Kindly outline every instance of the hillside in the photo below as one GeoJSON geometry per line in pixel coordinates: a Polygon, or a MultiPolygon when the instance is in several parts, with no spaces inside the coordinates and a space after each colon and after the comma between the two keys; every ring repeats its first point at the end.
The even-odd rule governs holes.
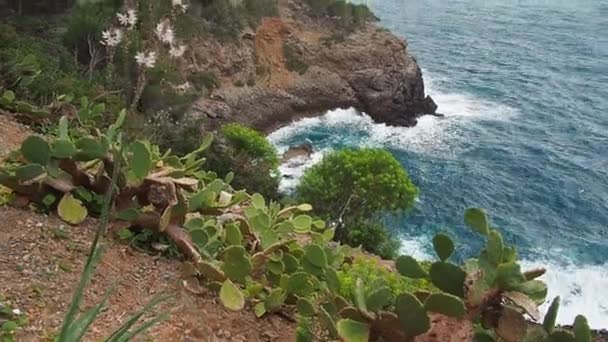
{"type": "Polygon", "coordinates": [[[266,131],[303,116],[318,115],[330,109],[354,107],[369,114],[375,120],[393,125],[410,126],[415,124],[417,116],[424,114],[435,114],[436,106],[431,98],[425,95],[422,74],[414,58],[407,52],[407,42],[370,21],[354,29],[340,28],[340,23],[325,17],[312,17],[301,1],[287,0],[279,2],[279,17],[264,19],[255,32],[246,32],[240,37],[239,46],[207,40],[197,44],[208,58],[208,67],[218,72],[223,81],[221,87],[208,98],[202,98],[194,103],[193,113],[205,115],[212,125],[235,121],[251,125],[266,131]]]}

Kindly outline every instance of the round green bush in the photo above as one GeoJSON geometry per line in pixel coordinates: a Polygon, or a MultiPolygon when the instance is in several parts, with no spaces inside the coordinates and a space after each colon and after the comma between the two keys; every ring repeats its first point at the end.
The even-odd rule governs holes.
{"type": "Polygon", "coordinates": [[[369,149],[346,149],[334,152],[324,157],[320,163],[310,168],[305,174],[296,190],[299,200],[313,205],[318,213],[336,219],[343,217],[366,219],[379,212],[394,212],[411,208],[418,193],[418,189],[412,182],[403,166],[387,150],[367,148],[369,149]]]}

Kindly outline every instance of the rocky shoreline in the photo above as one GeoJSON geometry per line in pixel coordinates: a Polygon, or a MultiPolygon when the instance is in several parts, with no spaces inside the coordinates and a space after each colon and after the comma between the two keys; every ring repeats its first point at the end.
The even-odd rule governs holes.
{"type": "Polygon", "coordinates": [[[206,117],[206,129],[212,129],[229,122],[239,122],[267,132],[303,117],[320,115],[331,109],[352,107],[371,116],[375,121],[395,126],[414,126],[421,115],[436,114],[437,106],[430,96],[426,96],[421,70],[416,61],[407,51],[407,42],[372,22],[367,23],[353,31],[345,32],[330,18],[314,18],[308,15],[306,8],[301,1],[291,0],[280,6],[280,17],[265,19],[255,32],[244,32],[239,49],[222,48],[221,54],[211,55],[209,66],[219,70],[224,81],[221,88],[195,102],[190,114],[206,117]],[[289,67],[295,60],[304,70],[292,71],[289,67]],[[244,85],[243,79],[255,80],[244,85]],[[286,56],[286,45],[291,53],[286,56]]]}

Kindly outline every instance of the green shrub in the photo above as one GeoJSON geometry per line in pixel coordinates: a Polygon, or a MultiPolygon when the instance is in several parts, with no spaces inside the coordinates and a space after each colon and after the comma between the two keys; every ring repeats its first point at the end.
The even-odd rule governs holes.
{"type": "Polygon", "coordinates": [[[411,181],[406,171],[390,152],[380,149],[344,149],[325,156],[321,162],[312,167],[306,172],[297,189],[297,196],[305,202],[313,204],[317,211],[325,216],[337,218],[343,213],[345,217],[366,219],[380,212],[394,212],[411,208],[418,193],[418,189],[411,181]]]}
{"type": "Polygon", "coordinates": [[[307,170],[296,190],[298,200],[312,204],[317,214],[329,220],[337,222],[335,238],[339,241],[353,245],[362,245],[367,250],[378,253],[384,257],[392,257],[397,252],[399,245],[396,239],[386,232],[382,225],[373,220],[385,213],[392,213],[408,209],[413,206],[418,190],[411,181],[405,169],[389,152],[379,149],[346,149],[330,153],[318,164],[307,170]]]}
{"type": "Polygon", "coordinates": [[[236,154],[244,154],[258,161],[266,163],[271,166],[276,168],[279,164],[279,160],[276,149],[262,134],[248,127],[238,124],[228,124],[221,128],[222,134],[233,149],[236,154]]]}
{"type": "Polygon", "coordinates": [[[348,29],[356,28],[367,21],[373,18],[373,14],[365,4],[353,4],[343,0],[306,0],[310,8],[312,14],[316,16],[327,16],[338,19],[343,26],[348,29]]]}
{"type": "Polygon", "coordinates": [[[250,128],[237,124],[229,124],[222,128],[207,154],[207,167],[222,177],[233,171],[235,175],[232,185],[235,189],[245,189],[251,192],[258,192],[271,199],[279,200],[278,188],[280,179],[278,170],[279,160],[276,149],[262,134],[250,128]]]}
{"type": "Polygon", "coordinates": [[[355,222],[348,225],[346,235],[342,242],[352,246],[361,246],[364,250],[368,251],[385,259],[393,259],[396,257],[401,246],[401,241],[394,234],[387,230],[382,223],[371,220],[355,222]]]}
{"type": "Polygon", "coordinates": [[[106,1],[100,2],[87,2],[77,6],[73,11],[68,24],[67,30],[63,36],[63,44],[71,51],[76,51],[78,59],[81,63],[88,63],[90,58],[88,43],[89,38],[97,47],[101,38],[101,32],[107,28],[107,24],[111,21],[118,8],[106,1]]]}
{"type": "Polygon", "coordinates": [[[0,24],[0,72],[0,85],[15,92],[21,99],[41,105],[49,103],[59,94],[73,94],[76,99],[85,96],[92,98],[104,90],[93,81],[86,78],[79,73],[81,67],[74,62],[74,57],[64,46],[45,37],[31,36],[17,31],[12,25],[0,24]]]}
{"type": "Polygon", "coordinates": [[[201,91],[204,89],[211,91],[220,87],[220,83],[218,77],[216,73],[212,71],[203,71],[195,74],[189,77],[189,82],[191,82],[197,90],[201,91]]]}
{"type": "MultiPolygon", "coordinates": [[[[382,279],[390,289],[393,294],[397,295],[408,292],[412,293],[419,290],[436,291],[436,289],[431,282],[425,279],[414,279],[405,277],[394,271],[380,264],[377,258],[361,255],[356,257],[351,264],[344,264],[338,272],[338,276],[340,280],[340,289],[339,294],[346,298],[352,298],[357,279],[361,279],[363,284],[367,285],[366,290],[376,290],[370,287],[374,285],[376,279],[382,279]]],[[[430,265],[426,262],[421,265],[428,271],[430,265]]]]}
{"type": "Polygon", "coordinates": [[[184,155],[197,148],[200,144],[201,135],[204,121],[201,117],[195,118],[191,116],[181,116],[172,114],[162,110],[151,116],[145,126],[145,135],[153,142],[159,146],[161,150],[165,151],[170,149],[175,153],[179,155],[184,155]]]}
{"type": "Polygon", "coordinates": [[[303,74],[307,71],[309,66],[302,58],[300,54],[293,46],[286,42],[284,42],[283,47],[283,52],[287,69],[290,71],[298,72],[299,74],[303,74]]]}

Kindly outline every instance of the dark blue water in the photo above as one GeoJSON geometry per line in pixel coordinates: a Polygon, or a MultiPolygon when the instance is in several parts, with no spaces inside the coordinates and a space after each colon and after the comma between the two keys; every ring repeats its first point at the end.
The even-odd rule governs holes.
{"type": "MultiPolygon", "coordinates": [[[[416,207],[408,214],[390,220],[390,226],[403,236],[405,253],[426,257],[433,255],[430,240],[437,231],[446,231],[457,240],[460,258],[471,256],[480,246],[481,240],[462,225],[462,214],[465,208],[473,206],[486,208],[493,222],[503,233],[508,241],[518,246],[522,257],[529,265],[542,263],[548,266],[549,273],[545,278],[550,287],[550,295],[562,295],[565,305],[558,319],[563,323],[571,323],[576,313],[585,312],[593,326],[608,328],[608,166],[608,1],[416,1],[382,0],[369,3],[385,27],[407,38],[409,51],[415,56],[423,69],[428,92],[439,104],[439,111],[448,114],[445,119],[424,117],[415,129],[393,128],[375,124],[351,110],[332,112],[323,117],[303,120],[273,134],[270,138],[281,148],[309,140],[319,152],[315,157],[319,159],[324,152],[345,146],[381,146],[389,149],[402,162],[421,191],[416,207]]],[[[285,167],[285,173],[301,173],[303,169],[285,167]]]]}

